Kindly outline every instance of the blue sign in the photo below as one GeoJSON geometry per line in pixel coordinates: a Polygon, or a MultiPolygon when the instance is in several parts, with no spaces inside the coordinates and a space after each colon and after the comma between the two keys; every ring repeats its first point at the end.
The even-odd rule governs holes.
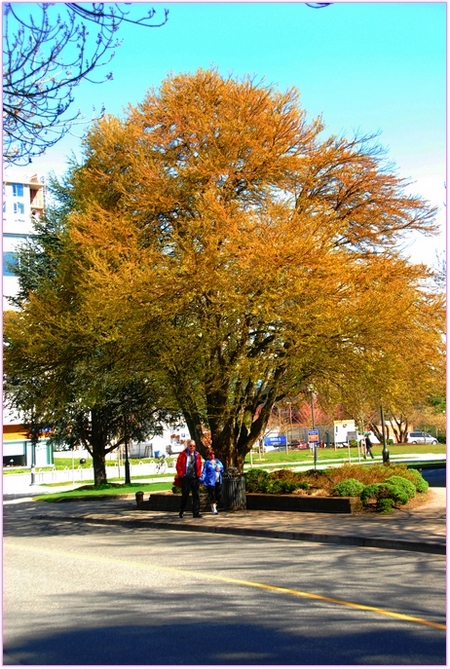
{"type": "Polygon", "coordinates": [[[286,436],[284,435],[276,435],[278,436],[266,437],[264,439],[264,445],[267,446],[286,446],[286,436]]]}
{"type": "Polygon", "coordinates": [[[310,445],[318,445],[319,441],[319,431],[316,429],[310,429],[312,430],[308,430],[308,441],[310,445]]]}

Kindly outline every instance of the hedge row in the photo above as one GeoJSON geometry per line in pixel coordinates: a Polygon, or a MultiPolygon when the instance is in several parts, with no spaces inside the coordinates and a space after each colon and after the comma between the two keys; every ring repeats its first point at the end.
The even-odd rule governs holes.
{"type": "Polygon", "coordinates": [[[395,506],[405,504],[415,496],[417,492],[422,493],[428,489],[428,484],[418,471],[413,469],[409,470],[405,465],[373,465],[369,467],[364,465],[343,465],[342,467],[319,471],[313,470],[302,472],[296,472],[287,469],[271,472],[261,469],[252,469],[245,474],[246,491],[273,494],[286,494],[301,490],[308,491],[319,488],[323,495],[359,497],[366,508],[374,508],[378,511],[385,512],[390,511],[395,506]]]}

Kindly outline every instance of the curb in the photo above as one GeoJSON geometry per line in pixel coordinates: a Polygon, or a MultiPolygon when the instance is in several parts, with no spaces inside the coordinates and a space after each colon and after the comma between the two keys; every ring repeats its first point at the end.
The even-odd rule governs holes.
{"type": "MultiPolygon", "coordinates": [[[[58,520],[74,522],[75,521],[101,525],[118,525],[132,527],[141,527],[179,531],[187,531],[220,534],[260,537],[321,543],[329,543],[364,547],[421,552],[431,554],[446,555],[446,544],[434,542],[422,542],[392,539],[376,538],[348,535],[325,534],[310,532],[298,532],[294,531],[250,528],[222,527],[203,525],[182,525],[156,521],[135,519],[108,518],[95,516],[68,516],[58,516],[58,520]]],[[[32,515],[33,518],[41,520],[49,519],[48,515],[32,515]]]]}

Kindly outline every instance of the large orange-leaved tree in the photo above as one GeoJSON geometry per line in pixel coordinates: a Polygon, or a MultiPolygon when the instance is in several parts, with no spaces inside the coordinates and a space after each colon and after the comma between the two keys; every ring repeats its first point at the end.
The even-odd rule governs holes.
{"type": "Polygon", "coordinates": [[[397,250],[405,231],[433,232],[434,213],[422,199],[405,194],[406,183],[386,167],[384,155],[372,137],[323,137],[324,127],[319,119],[308,122],[295,89],[282,92],[249,78],[222,77],[216,70],[167,77],[157,91],[151,90],[140,105],[129,108],[124,119],[108,117],[98,122],[86,137],[84,162],[72,173],[70,186],[74,204],[67,220],[72,279],[75,274],[77,295],[73,316],[109,343],[105,363],[124,379],[131,373],[157,374],[173,407],[180,409],[202,453],[209,435],[218,457],[242,471],[244,458],[266,425],[274,403],[310,384],[318,392],[360,383],[370,386],[373,396],[389,394],[388,384],[405,351],[426,334],[427,349],[439,353],[443,320],[441,299],[426,288],[424,267],[410,265],[397,250]]]}

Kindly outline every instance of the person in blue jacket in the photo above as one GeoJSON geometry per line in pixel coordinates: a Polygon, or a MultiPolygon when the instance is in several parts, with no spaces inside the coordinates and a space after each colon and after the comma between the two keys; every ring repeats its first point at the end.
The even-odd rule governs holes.
{"type": "Polygon", "coordinates": [[[209,449],[204,465],[202,474],[200,480],[203,485],[207,488],[209,501],[212,513],[217,515],[217,505],[220,501],[222,485],[222,474],[224,467],[220,460],[216,458],[213,450],[209,449]]]}

